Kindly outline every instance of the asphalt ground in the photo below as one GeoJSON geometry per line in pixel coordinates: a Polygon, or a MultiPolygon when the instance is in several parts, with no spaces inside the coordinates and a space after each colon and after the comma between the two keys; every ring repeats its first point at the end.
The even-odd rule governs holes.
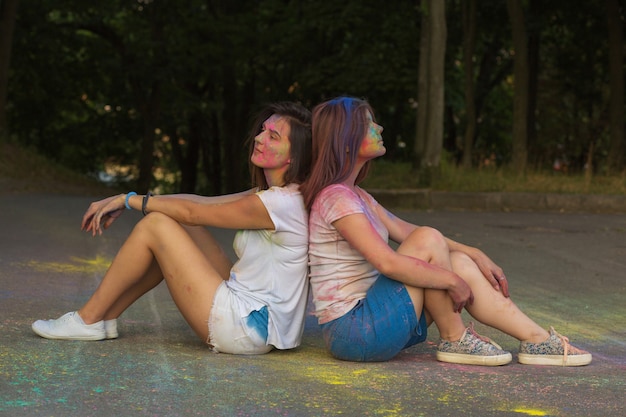
{"type": "MultiPolygon", "coordinates": [[[[128,309],[119,320],[120,339],[97,342],[53,341],[40,338],[29,329],[33,320],[56,317],[81,306],[97,285],[112,258],[139,217],[137,213],[127,212],[103,236],[95,238],[80,231],[80,220],[91,198],[38,194],[0,195],[0,416],[462,416],[625,416],[626,368],[626,273],[626,215],[620,214],[523,210],[399,210],[395,213],[418,224],[435,226],[456,240],[481,248],[505,269],[514,301],[543,327],[553,326],[577,345],[594,353],[592,365],[576,368],[530,366],[517,364],[518,341],[481,324],[475,327],[513,353],[513,363],[496,368],[443,364],[435,360],[436,327],[431,327],[427,342],[407,350],[385,363],[353,363],[334,360],[325,350],[314,317],[308,316],[301,348],[247,357],[211,353],[185,323],[162,284],[128,309]]],[[[233,232],[215,231],[220,241],[230,249],[233,232]]]]}

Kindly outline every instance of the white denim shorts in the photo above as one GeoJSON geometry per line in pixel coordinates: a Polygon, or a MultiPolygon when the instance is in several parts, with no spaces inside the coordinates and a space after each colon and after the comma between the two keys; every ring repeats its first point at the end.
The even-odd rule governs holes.
{"type": "Polygon", "coordinates": [[[246,318],[240,317],[239,310],[240,300],[228,287],[225,282],[220,284],[216,292],[208,324],[209,330],[209,339],[207,342],[213,351],[220,353],[239,354],[263,354],[272,350],[274,346],[266,344],[266,340],[261,336],[257,330],[252,327],[247,325],[246,318]]]}

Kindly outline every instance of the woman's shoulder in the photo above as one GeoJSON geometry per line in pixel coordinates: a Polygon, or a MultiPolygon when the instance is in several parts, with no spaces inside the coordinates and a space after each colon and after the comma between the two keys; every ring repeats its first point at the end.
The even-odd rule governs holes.
{"type": "Polygon", "coordinates": [[[324,198],[341,198],[356,199],[366,201],[377,204],[377,201],[365,190],[358,186],[350,187],[342,183],[337,184],[333,184],[326,187],[319,193],[319,196],[324,196],[324,198]]]}
{"type": "Polygon", "coordinates": [[[315,203],[325,205],[333,204],[336,202],[344,205],[351,201],[358,201],[359,197],[355,190],[344,184],[332,184],[323,188],[319,193],[315,199],[315,203]]]}
{"type": "Polygon", "coordinates": [[[256,193],[257,195],[268,194],[268,195],[285,196],[300,195],[299,185],[295,183],[291,183],[283,186],[273,186],[267,189],[262,190],[258,190],[256,193]]]}
{"type": "Polygon", "coordinates": [[[292,183],[284,186],[274,186],[264,190],[258,191],[256,194],[267,207],[271,207],[275,210],[293,210],[295,206],[305,210],[302,196],[298,184],[292,183]]]}
{"type": "Polygon", "coordinates": [[[355,193],[361,198],[366,201],[368,201],[375,204],[378,204],[374,197],[362,188],[356,185],[355,189],[355,193]]]}
{"type": "Polygon", "coordinates": [[[329,185],[322,189],[319,195],[322,196],[322,195],[327,196],[333,195],[352,196],[357,196],[354,190],[348,186],[342,183],[334,184],[329,185]]]}

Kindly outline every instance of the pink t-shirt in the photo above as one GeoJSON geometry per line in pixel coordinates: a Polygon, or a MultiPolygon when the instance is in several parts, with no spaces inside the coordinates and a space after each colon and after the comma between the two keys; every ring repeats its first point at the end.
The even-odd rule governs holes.
{"type": "Polygon", "coordinates": [[[342,316],[352,309],[365,296],[367,291],[375,281],[379,273],[372,265],[341,236],[332,223],[346,216],[359,213],[366,215],[377,232],[384,240],[388,242],[388,231],[377,215],[374,209],[378,204],[374,198],[358,186],[354,190],[344,184],[334,184],[323,189],[316,198],[309,214],[309,252],[310,280],[316,315],[320,324],[326,323],[342,316]]]}

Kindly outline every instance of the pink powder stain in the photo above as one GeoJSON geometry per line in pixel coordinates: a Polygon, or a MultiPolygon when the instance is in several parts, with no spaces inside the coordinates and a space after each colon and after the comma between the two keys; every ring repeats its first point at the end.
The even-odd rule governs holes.
{"type": "Polygon", "coordinates": [[[288,163],[290,151],[289,132],[289,126],[287,122],[279,116],[273,115],[263,123],[263,130],[255,138],[256,145],[252,158],[253,163],[264,168],[274,168],[284,166],[288,163]]]}

